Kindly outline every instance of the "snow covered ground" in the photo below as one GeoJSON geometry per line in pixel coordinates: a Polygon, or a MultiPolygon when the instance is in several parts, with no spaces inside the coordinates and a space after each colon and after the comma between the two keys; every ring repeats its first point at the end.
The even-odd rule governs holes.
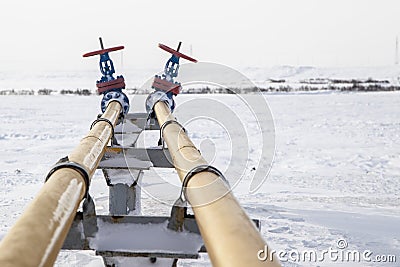
{"type": "MultiPolygon", "coordinates": [[[[395,255],[398,263],[354,262],[326,259],[320,262],[307,261],[293,262],[283,262],[285,266],[398,266],[400,258],[400,92],[382,93],[264,94],[274,115],[276,143],[275,159],[269,177],[255,194],[248,194],[248,180],[244,179],[233,191],[250,216],[262,220],[262,235],[273,249],[290,253],[293,257],[298,253],[314,251],[320,256],[329,248],[338,250],[338,243],[348,245],[339,251],[356,250],[362,253],[367,250],[372,252],[371,259],[378,255],[395,255]]],[[[0,117],[0,145],[2,149],[0,160],[0,233],[6,233],[42,185],[46,173],[58,159],[67,155],[85,134],[99,110],[100,96],[1,96],[0,117]]],[[[203,153],[208,153],[216,166],[222,169],[230,163],[232,147],[224,144],[224,129],[215,124],[213,128],[208,128],[206,124],[191,123],[187,128],[195,143],[199,145],[203,153]]],[[[86,252],[67,253],[61,252],[57,261],[56,266],[102,266],[101,259],[86,252]]],[[[92,180],[91,191],[99,213],[107,213],[108,191],[102,174],[98,171],[92,180]]],[[[143,213],[147,215],[167,215],[170,207],[161,204],[150,196],[143,194],[143,213]]],[[[178,105],[195,98],[212,98],[233,105],[238,97],[230,95],[179,95],[176,100],[178,105]]],[[[256,140],[250,139],[249,144],[250,153],[248,176],[252,167],[263,168],[255,163],[261,149],[256,140]]],[[[208,256],[204,255],[197,261],[181,261],[180,266],[209,266],[208,256]]],[[[144,96],[135,96],[131,111],[144,111],[144,96]]],[[[163,171],[167,179],[178,181],[174,170],[163,171]]],[[[252,130],[257,129],[255,120],[245,121],[243,127],[252,130]]],[[[150,179],[146,184],[146,176],[152,177],[151,171],[144,175],[145,189],[153,187],[150,179]]],[[[196,116],[198,111],[194,107],[187,116],[196,116]]],[[[229,134],[243,136],[243,131],[229,132],[229,134]]],[[[234,106],[240,114],[242,106],[234,106]]],[[[145,137],[144,143],[151,138],[151,134],[145,137]]]]}

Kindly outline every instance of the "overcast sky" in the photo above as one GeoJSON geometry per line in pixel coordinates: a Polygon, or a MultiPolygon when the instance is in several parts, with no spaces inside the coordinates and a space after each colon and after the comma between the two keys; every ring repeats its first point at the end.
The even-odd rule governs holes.
{"type": "MultiPolygon", "coordinates": [[[[175,47],[179,41],[183,41],[181,51],[189,53],[191,45],[193,54],[198,60],[220,63],[234,67],[283,65],[344,66],[370,66],[393,65],[395,60],[395,37],[400,34],[400,0],[322,0],[226,1],[209,0],[195,1],[184,0],[180,1],[86,0],[72,0],[66,1],[44,0],[27,1],[1,1],[0,8],[1,41],[0,45],[2,52],[0,70],[15,69],[59,70],[92,69],[97,59],[82,59],[82,54],[99,48],[98,37],[102,36],[106,46],[126,45],[123,54],[123,67],[157,68],[169,57],[157,47],[158,42],[175,47]]],[[[112,57],[119,62],[122,55],[118,52],[112,57]]]]}

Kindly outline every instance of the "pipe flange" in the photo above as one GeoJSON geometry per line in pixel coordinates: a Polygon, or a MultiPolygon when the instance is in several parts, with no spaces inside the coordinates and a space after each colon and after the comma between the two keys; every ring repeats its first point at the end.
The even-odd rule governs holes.
{"type": "Polygon", "coordinates": [[[173,96],[169,97],[165,92],[161,91],[155,91],[151,93],[150,93],[147,98],[146,101],[146,110],[149,115],[149,117],[155,115],[153,110],[156,103],[158,102],[162,102],[166,103],[171,111],[172,113],[175,107],[175,103],[172,97],[173,96]]]}
{"type": "Polygon", "coordinates": [[[130,106],[128,97],[121,91],[110,91],[106,93],[103,96],[101,103],[101,109],[103,113],[104,113],[107,108],[108,104],[113,101],[116,101],[120,103],[122,107],[122,109],[121,114],[125,116],[128,113],[130,106]]]}
{"type": "Polygon", "coordinates": [[[88,171],[80,164],[69,160],[68,156],[59,160],[52,168],[47,175],[45,179],[45,182],[47,182],[51,176],[56,171],[60,169],[67,168],[72,169],[76,171],[81,174],[84,180],[86,188],[85,193],[83,198],[86,198],[88,194],[90,182],[90,177],[88,171]]]}
{"type": "Polygon", "coordinates": [[[186,190],[188,183],[193,176],[199,173],[204,172],[210,172],[217,175],[218,176],[224,181],[226,186],[230,189],[230,184],[221,171],[219,171],[216,167],[209,165],[199,165],[190,170],[185,176],[182,183],[181,195],[180,198],[186,200],[187,200],[186,191],[186,190]]]}

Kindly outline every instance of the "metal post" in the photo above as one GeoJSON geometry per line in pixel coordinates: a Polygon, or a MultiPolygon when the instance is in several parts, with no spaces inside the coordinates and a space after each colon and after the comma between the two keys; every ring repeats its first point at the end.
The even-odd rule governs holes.
{"type": "MultiPolygon", "coordinates": [[[[266,261],[259,260],[260,251],[263,250],[265,254],[270,252],[264,240],[254,225],[224,182],[219,176],[211,172],[204,171],[194,175],[188,182],[186,190],[186,196],[193,209],[197,223],[213,266],[280,266],[278,259],[269,257],[266,261]]],[[[182,182],[188,172],[197,166],[207,164],[193,143],[179,125],[175,123],[168,123],[163,128],[163,136],[172,158],[175,167],[182,182]]],[[[154,110],[160,126],[167,121],[176,121],[165,102],[157,102],[154,106],[154,110]]]]}
{"type": "MultiPolygon", "coordinates": [[[[38,194],[14,225],[9,231],[0,244],[0,266],[4,267],[13,266],[52,266],[56,259],[71,225],[77,209],[87,189],[84,175],[80,172],[72,168],[64,167],[57,170],[51,175],[38,194]]],[[[82,166],[87,172],[90,179],[95,171],[99,162],[112,135],[113,130],[109,122],[115,126],[122,109],[121,104],[116,101],[111,101],[108,105],[106,110],[102,116],[103,120],[99,120],[68,157],[70,161],[82,166]]]]}

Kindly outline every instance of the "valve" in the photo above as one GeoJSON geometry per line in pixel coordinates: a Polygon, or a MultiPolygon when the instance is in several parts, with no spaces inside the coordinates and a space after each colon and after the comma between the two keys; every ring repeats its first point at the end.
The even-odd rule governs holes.
{"type": "Polygon", "coordinates": [[[165,51],[166,51],[172,54],[171,58],[168,60],[165,66],[164,71],[163,78],[164,76],[167,81],[173,82],[173,78],[177,77],[179,69],[179,58],[181,57],[188,60],[193,62],[197,62],[197,60],[186,55],[180,52],[179,52],[182,42],[179,42],[177,49],[175,50],[165,45],[159,43],[159,47],[165,51]]]}
{"type": "Polygon", "coordinates": [[[197,62],[197,60],[180,52],[179,52],[182,42],[179,42],[178,46],[176,50],[167,46],[163,44],[158,45],[161,49],[167,52],[172,54],[171,58],[167,61],[164,69],[164,73],[160,76],[156,74],[153,82],[152,87],[156,92],[151,93],[147,99],[146,104],[146,108],[149,113],[151,113],[156,100],[159,99],[165,102],[169,105],[172,113],[175,107],[175,103],[172,97],[178,95],[182,87],[180,83],[173,80],[178,76],[179,68],[179,59],[183,58],[192,62],[197,62]],[[165,101],[167,97],[170,101],[165,101]]]}
{"type": "Polygon", "coordinates": [[[110,101],[118,101],[121,105],[123,109],[122,110],[123,115],[127,114],[129,110],[129,100],[127,96],[122,92],[122,89],[125,89],[125,81],[122,75],[117,76],[117,78],[114,78],[115,70],[114,65],[108,53],[124,49],[124,46],[119,46],[108,48],[104,48],[103,42],[101,37],[99,37],[100,45],[101,49],[91,52],[85,53],[82,57],[89,57],[97,55],[100,55],[100,59],[99,64],[101,74],[102,72],[102,77],[96,82],[97,90],[99,94],[103,94],[103,98],[101,104],[101,109],[104,114],[107,106],[110,101]]]}

